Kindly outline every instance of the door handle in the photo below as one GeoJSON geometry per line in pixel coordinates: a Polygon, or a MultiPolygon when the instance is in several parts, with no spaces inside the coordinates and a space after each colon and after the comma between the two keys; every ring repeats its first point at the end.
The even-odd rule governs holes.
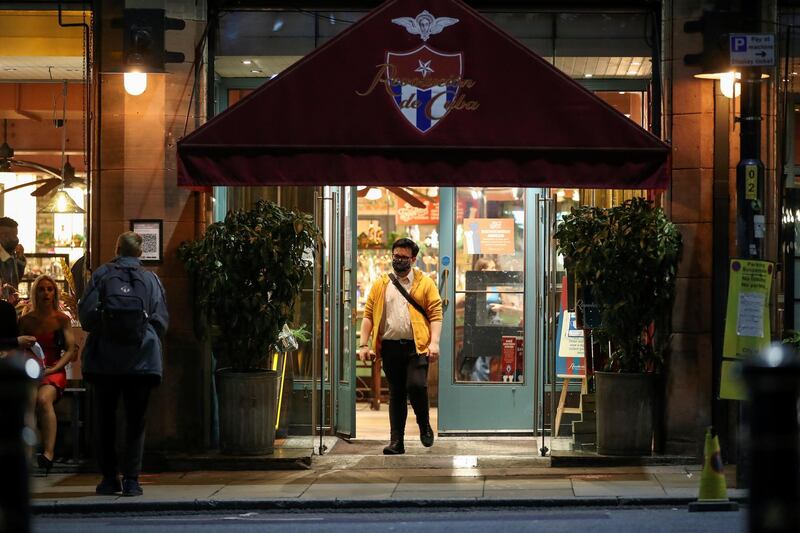
{"type": "Polygon", "coordinates": [[[342,291],[342,298],[343,304],[347,304],[351,303],[350,288],[350,274],[352,271],[352,269],[348,267],[343,268],[342,291]]]}
{"type": "Polygon", "coordinates": [[[448,286],[449,268],[445,268],[442,272],[442,303],[443,307],[447,307],[449,304],[448,290],[448,286]]]}

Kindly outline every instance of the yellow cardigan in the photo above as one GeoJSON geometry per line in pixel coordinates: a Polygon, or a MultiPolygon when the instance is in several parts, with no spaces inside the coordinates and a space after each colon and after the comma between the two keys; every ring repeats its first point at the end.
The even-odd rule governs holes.
{"type": "MultiPolygon", "coordinates": [[[[414,276],[409,294],[426,310],[430,322],[442,321],[442,302],[436,284],[430,277],[424,275],[419,269],[413,268],[414,276]]],[[[372,334],[372,344],[377,355],[380,356],[380,345],[379,332],[383,315],[386,288],[391,282],[387,274],[384,275],[374,283],[369,293],[364,312],[364,318],[371,320],[373,325],[372,334]]],[[[430,328],[428,322],[409,302],[408,306],[413,334],[418,354],[427,353],[427,349],[430,343],[430,328]]]]}

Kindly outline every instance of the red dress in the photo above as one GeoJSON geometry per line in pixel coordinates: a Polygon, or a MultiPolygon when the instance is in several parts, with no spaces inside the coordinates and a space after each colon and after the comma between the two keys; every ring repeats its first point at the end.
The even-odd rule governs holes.
{"type": "MultiPolygon", "coordinates": [[[[42,349],[45,357],[45,366],[48,367],[56,365],[62,356],[62,349],[56,343],[56,331],[37,335],[36,338],[42,349]]],[[[48,384],[53,385],[56,389],[60,399],[66,386],[66,370],[62,368],[61,370],[43,377],[39,386],[48,384]]]]}

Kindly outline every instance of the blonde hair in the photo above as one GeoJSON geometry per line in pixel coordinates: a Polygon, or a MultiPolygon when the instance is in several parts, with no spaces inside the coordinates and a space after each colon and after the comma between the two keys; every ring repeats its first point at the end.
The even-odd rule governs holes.
{"type": "Polygon", "coordinates": [[[117,255],[129,257],[140,257],[142,254],[142,245],[143,239],[138,233],[131,231],[126,231],[118,236],[116,249],[117,255]]]}
{"type": "Polygon", "coordinates": [[[44,274],[37,277],[31,286],[30,293],[30,299],[28,312],[32,313],[37,311],[38,287],[42,281],[49,281],[54,287],[53,309],[57,311],[59,310],[60,290],[57,282],[49,275],[44,274]]]}

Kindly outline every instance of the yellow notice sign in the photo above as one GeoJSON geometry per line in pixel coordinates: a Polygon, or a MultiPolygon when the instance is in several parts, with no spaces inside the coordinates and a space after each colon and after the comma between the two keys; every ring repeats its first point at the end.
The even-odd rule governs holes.
{"type": "Polygon", "coordinates": [[[730,264],[730,275],[723,350],[723,358],[743,358],[756,353],[769,344],[771,334],[768,305],[774,266],[771,262],[752,260],[733,259],[730,264]]]}
{"type": "Polygon", "coordinates": [[[737,369],[742,359],[754,355],[769,345],[771,338],[771,330],[769,316],[769,297],[774,269],[773,263],[765,261],[735,259],[730,262],[728,299],[726,314],[720,389],[720,398],[743,400],[743,390],[737,369]]]}
{"type": "Polygon", "coordinates": [[[757,200],[758,194],[758,166],[754,165],[745,165],[745,200],[757,200]]]}
{"type": "Polygon", "coordinates": [[[742,376],[742,362],[739,360],[723,360],[721,368],[720,394],[719,397],[723,399],[736,400],[745,400],[746,388],[742,376]]]}

